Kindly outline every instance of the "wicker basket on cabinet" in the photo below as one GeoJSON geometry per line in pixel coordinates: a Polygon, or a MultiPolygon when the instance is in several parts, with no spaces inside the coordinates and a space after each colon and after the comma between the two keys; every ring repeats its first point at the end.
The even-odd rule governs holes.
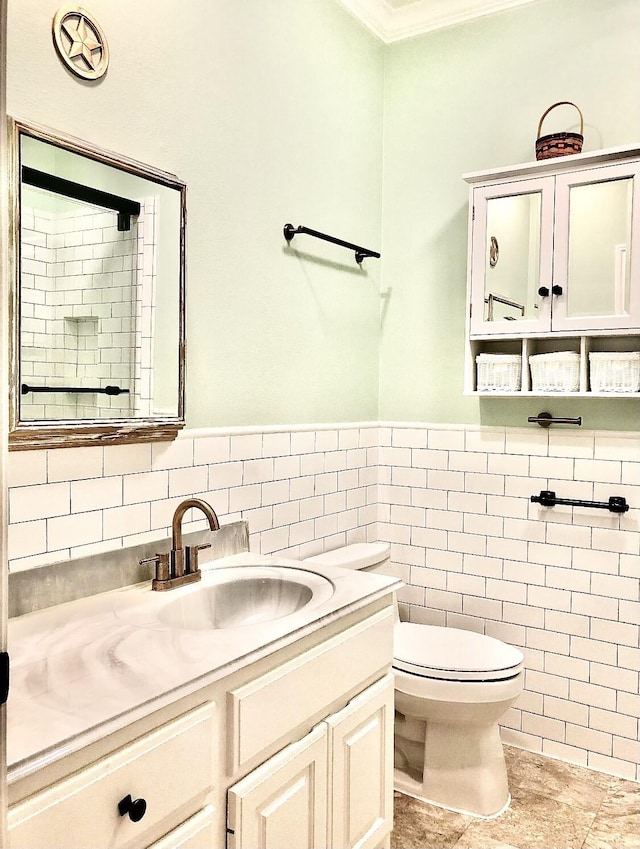
{"type": "Polygon", "coordinates": [[[532,383],[532,392],[575,392],[579,390],[580,380],[580,357],[578,353],[569,351],[557,352],[533,355],[529,357],[529,361],[532,383]]]}
{"type": "Polygon", "coordinates": [[[510,392],[519,391],[521,387],[521,379],[522,359],[521,355],[497,354],[484,354],[476,355],[477,375],[477,391],[510,392]]]}
{"type": "Polygon", "coordinates": [[[581,153],[584,140],[583,133],[584,122],[582,112],[576,104],[568,101],[563,101],[552,104],[543,114],[539,122],[535,147],[537,160],[581,153]],[[580,133],[568,132],[560,132],[541,136],[542,124],[546,116],[555,108],[562,105],[571,105],[578,111],[580,118],[580,133]]]}
{"type": "Polygon", "coordinates": [[[640,352],[593,352],[589,354],[590,387],[592,392],[631,393],[640,391],[640,352]]]}

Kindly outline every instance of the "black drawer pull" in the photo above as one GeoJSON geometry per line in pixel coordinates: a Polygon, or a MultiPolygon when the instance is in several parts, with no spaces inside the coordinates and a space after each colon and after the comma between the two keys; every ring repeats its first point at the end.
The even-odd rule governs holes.
{"type": "Polygon", "coordinates": [[[126,795],[118,804],[118,809],[120,816],[128,815],[132,822],[138,822],[145,816],[147,805],[146,800],[142,798],[136,799],[132,799],[131,795],[126,795]]]}

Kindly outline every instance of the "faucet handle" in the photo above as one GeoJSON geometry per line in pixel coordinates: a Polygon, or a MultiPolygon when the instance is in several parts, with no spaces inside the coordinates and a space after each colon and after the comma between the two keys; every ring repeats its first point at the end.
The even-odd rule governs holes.
{"type": "Polygon", "coordinates": [[[191,546],[186,546],[186,573],[195,573],[199,571],[198,560],[198,552],[200,550],[212,547],[210,543],[191,546]]]}
{"type": "Polygon", "coordinates": [[[142,565],[148,563],[156,563],[155,579],[161,581],[168,580],[170,576],[169,553],[160,553],[153,557],[140,560],[138,564],[142,565]]]}

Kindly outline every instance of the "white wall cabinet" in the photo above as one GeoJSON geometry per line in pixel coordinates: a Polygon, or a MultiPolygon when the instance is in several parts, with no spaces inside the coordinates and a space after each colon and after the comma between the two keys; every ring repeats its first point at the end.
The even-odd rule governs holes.
{"type": "Polygon", "coordinates": [[[374,849],[385,846],[392,826],[393,778],[393,675],[388,675],[380,681],[368,688],[340,711],[328,717],[301,740],[288,746],[228,790],[228,849],[325,849],[374,849]]]}
{"type": "Polygon", "coordinates": [[[391,673],[394,616],[392,593],[241,669],[114,734],[109,744],[98,741],[10,787],[9,849],[227,849],[380,849],[388,845],[392,822],[393,786],[393,678],[391,673]],[[118,804],[131,797],[131,815],[118,804]]]}
{"type": "Polygon", "coordinates": [[[632,147],[545,160],[495,171],[464,175],[470,185],[469,222],[467,346],[465,389],[466,393],[478,392],[475,359],[479,353],[509,354],[522,356],[521,393],[533,394],[528,360],[534,354],[570,351],[580,356],[581,382],[574,394],[590,395],[589,352],[623,352],[640,351],[640,148],[632,147]]]}

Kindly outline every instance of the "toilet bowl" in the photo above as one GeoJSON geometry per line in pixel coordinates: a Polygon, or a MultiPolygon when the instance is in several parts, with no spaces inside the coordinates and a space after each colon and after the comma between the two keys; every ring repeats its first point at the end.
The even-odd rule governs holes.
{"type": "MultiPolygon", "coordinates": [[[[401,622],[397,620],[394,633],[395,719],[394,738],[395,758],[394,785],[396,790],[439,806],[485,818],[497,816],[507,808],[510,800],[504,756],[498,722],[523,690],[523,655],[519,650],[492,637],[461,629],[401,622]]],[[[389,545],[382,543],[357,543],[309,558],[305,561],[383,573],[389,562],[389,545]]]]}

